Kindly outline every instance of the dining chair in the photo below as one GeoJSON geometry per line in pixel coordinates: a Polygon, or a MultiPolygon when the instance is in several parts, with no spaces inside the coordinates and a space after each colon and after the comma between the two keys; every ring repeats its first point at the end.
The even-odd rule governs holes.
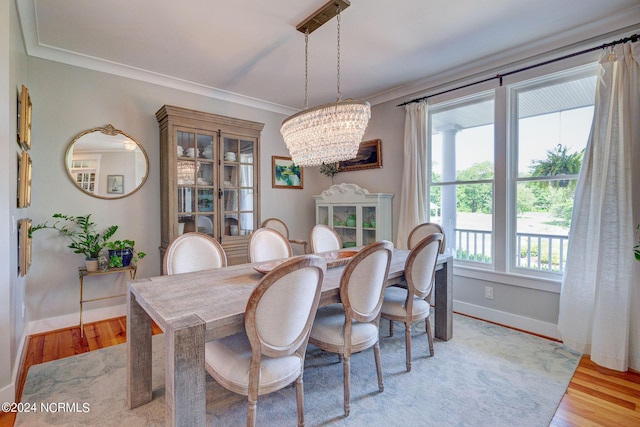
{"type": "Polygon", "coordinates": [[[183,273],[208,269],[227,267],[227,260],[225,252],[219,242],[210,236],[199,232],[189,232],[181,235],[176,238],[170,243],[165,252],[163,260],[163,274],[167,275],[183,273]]]}
{"type": "Polygon", "coordinates": [[[269,218],[262,222],[261,227],[273,229],[279,232],[285,236],[290,244],[296,244],[301,245],[304,254],[308,253],[308,242],[304,240],[298,239],[289,239],[289,231],[287,225],[281,220],[277,218],[269,218]]]}
{"type": "Polygon", "coordinates": [[[350,410],[350,360],[352,354],[373,347],[377,373],[379,392],[384,390],[379,347],[379,329],[380,311],[391,260],[393,245],[389,242],[383,241],[369,244],[359,251],[349,262],[342,273],[339,292],[341,303],[333,304],[319,308],[311,331],[309,342],[323,350],[338,354],[343,363],[344,414],[348,417],[350,410]]]}
{"type": "Polygon", "coordinates": [[[427,223],[423,223],[413,228],[408,237],[408,249],[411,249],[418,244],[421,240],[430,235],[434,233],[438,233],[442,234],[442,242],[440,250],[440,253],[444,253],[446,247],[445,234],[443,229],[441,225],[434,223],[429,222],[427,223]]]}
{"type": "Polygon", "coordinates": [[[278,259],[287,258],[292,256],[292,249],[287,238],[279,232],[270,228],[259,228],[251,233],[248,242],[248,259],[250,263],[257,262],[263,262],[278,259]]]}
{"type": "Polygon", "coordinates": [[[276,267],[264,276],[253,291],[246,306],[244,321],[245,330],[237,334],[205,343],[205,369],[222,386],[231,391],[248,397],[247,426],[255,426],[258,396],[277,391],[295,382],[297,406],[298,426],[304,426],[304,401],[303,376],[305,355],[311,326],[317,310],[326,264],[324,260],[314,255],[305,255],[291,259],[276,267]]]}
{"type": "Polygon", "coordinates": [[[411,324],[424,318],[428,340],[430,356],[434,355],[432,331],[430,321],[430,302],[433,286],[438,254],[443,243],[444,237],[441,233],[433,233],[422,240],[411,250],[405,262],[405,270],[406,287],[388,287],[385,291],[381,311],[381,317],[390,320],[390,336],[393,336],[393,323],[396,321],[405,323],[406,370],[411,372],[411,324]]]}
{"type": "Polygon", "coordinates": [[[311,252],[316,253],[342,249],[342,240],[338,233],[330,227],[324,224],[317,224],[312,229],[310,233],[310,238],[311,252]]]}

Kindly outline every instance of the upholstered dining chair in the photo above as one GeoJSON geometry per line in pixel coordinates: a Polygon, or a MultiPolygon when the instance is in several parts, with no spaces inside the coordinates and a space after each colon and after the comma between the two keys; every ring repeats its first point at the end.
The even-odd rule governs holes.
{"type": "Polygon", "coordinates": [[[381,317],[390,320],[390,335],[393,335],[393,323],[396,321],[405,323],[406,370],[411,372],[411,324],[424,318],[427,335],[430,355],[434,355],[432,331],[430,321],[430,303],[438,255],[444,238],[441,233],[434,233],[419,241],[410,252],[405,262],[405,270],[406,288],[393,286],[386,289],[381,311],[381,317]]]}
{"type": "Polygon", "coordinates": [[[250,263],[255,262],[263,262],[278,259],[292,257],[292,249],[287,238],[279,232],[270,228],[259,228],[250,234],[248,245],[248,259],[250,263]]]}
{"type": "Polygon", "coordinates": [[[210,236],[199,232],[188,232],[179,236],[170,243],[165,252],[163,262],[163,274],[168,275],[223,267],[227,267],[227,260],[225,252],[219,242],[210,236]]]}
{"type": "Polygon", "coordinates": [[[430,235],[434,233],[439,233],[443,235],[440,253],[444,253],[446,245],[445,236],[444,230],[440,224],[434,223],[429,222],[420,224],[413,228],[408,237],[408,249],[411,249],[417,245],[421,240],[430,235]]]}
{"type": "Polygon", "coordinates": [[[303,376],[305,355],[311,326],[318,306],[326,262],[318,256],[305,255],[286,261],[265,275],[251,294],[245,310],[245,330],[234,335],[205,343],[205,370],[221,385],[231,391],[248,397],[247,426],[255,426],[258,396],[279,390],[294,382],[296,391],[298,426],[304,426],[304,403],[303,376]]]}
{"type": "Polygon", "coordinates": [[[371,243],[363,248],[350,260],[342,274],[340,285],[340,295],[341,303],[329,305],[318,309],[311,333],[309,342],[323,350],[336,353],[342,358],[343,364],[344,414],[348,417],[350,410],[350,360],[352,354],[373,347],[377,373],[379,392],[384,390],[378,337],[380,313],[386,280],[388,275],[393,246],[389,241],[371,243]]]}
{"type": "Polygon", "coordinates": [[[281,220],[277,218],[269,218],[264,220],[261,226],[265,228],[270,228],[278,231],[286,237],[290,244],[294,244],[301,245],[304,254],[308,253],[308,242],[304,240],[298,239],[289,239],[289,230],[286,224],[281,220]]]}
{"type": "Polygon", "coordinates": [[[314,253],[324,252],[334,250],[342,249],[342,240],[335,230],[328,226],[323,224],[317,224],[312,229],[310,233],[310,238],[311,252],[314,253]]]}

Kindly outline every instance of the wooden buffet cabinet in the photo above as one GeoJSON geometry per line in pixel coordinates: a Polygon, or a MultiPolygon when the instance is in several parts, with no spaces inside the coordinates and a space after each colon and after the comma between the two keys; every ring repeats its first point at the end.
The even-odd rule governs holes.
{"type": "Polygon", "coordinates": [[[160,129],[161,229],[161,257],[171,241],[184,232],[197,231],[210,235],[219,241],[225,250],[230,265],[247,262],[247,244],[250,233],[260,225],[259,187],[259,150],[260,134],[265,124],[172,106],[164,105],[156,114],[160,129]]]}

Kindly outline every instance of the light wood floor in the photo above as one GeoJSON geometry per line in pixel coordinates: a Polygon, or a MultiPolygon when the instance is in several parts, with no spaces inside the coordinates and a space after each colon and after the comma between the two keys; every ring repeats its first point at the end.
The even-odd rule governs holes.
{"type": "MultiPolygon", "coordinates": [[[[552,427],[585,426],[640,426],[640,373],[631,372],[621,373],[600,368],[587,358],[583,357],[574,375],[551,423],[552,427]]],[[[27,339],[26,351],[18,386],[18,395],[21,396],[27,371],[31,365],[58,359],[126,342],[126,318],[122,317],[84,325],[85,333],[81,339],[79,327],[68,328],[31,336],[27,339]]],[[[0,426],[13,426],[16,418],[11,414],[0,413],[0,426]]],[[[163,332],[154,325],[154,334],[163,332]]]]}

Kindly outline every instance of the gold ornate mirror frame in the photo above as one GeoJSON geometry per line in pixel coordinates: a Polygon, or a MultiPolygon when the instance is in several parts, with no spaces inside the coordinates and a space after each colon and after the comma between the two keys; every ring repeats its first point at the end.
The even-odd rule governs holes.
{"type": "Polygon", "coordinates": [[[126,197],[138,191],[145,184],[149,170],[149,161],[146,152],[140,143],[124,131],[116,129],[110,124],[104,127],[98,127],[86,130],[75,136],[68,146],[64,158],[65,168],[70,179],[77,188],[90,196],[102,199],[117,199],[126,197]]]}

